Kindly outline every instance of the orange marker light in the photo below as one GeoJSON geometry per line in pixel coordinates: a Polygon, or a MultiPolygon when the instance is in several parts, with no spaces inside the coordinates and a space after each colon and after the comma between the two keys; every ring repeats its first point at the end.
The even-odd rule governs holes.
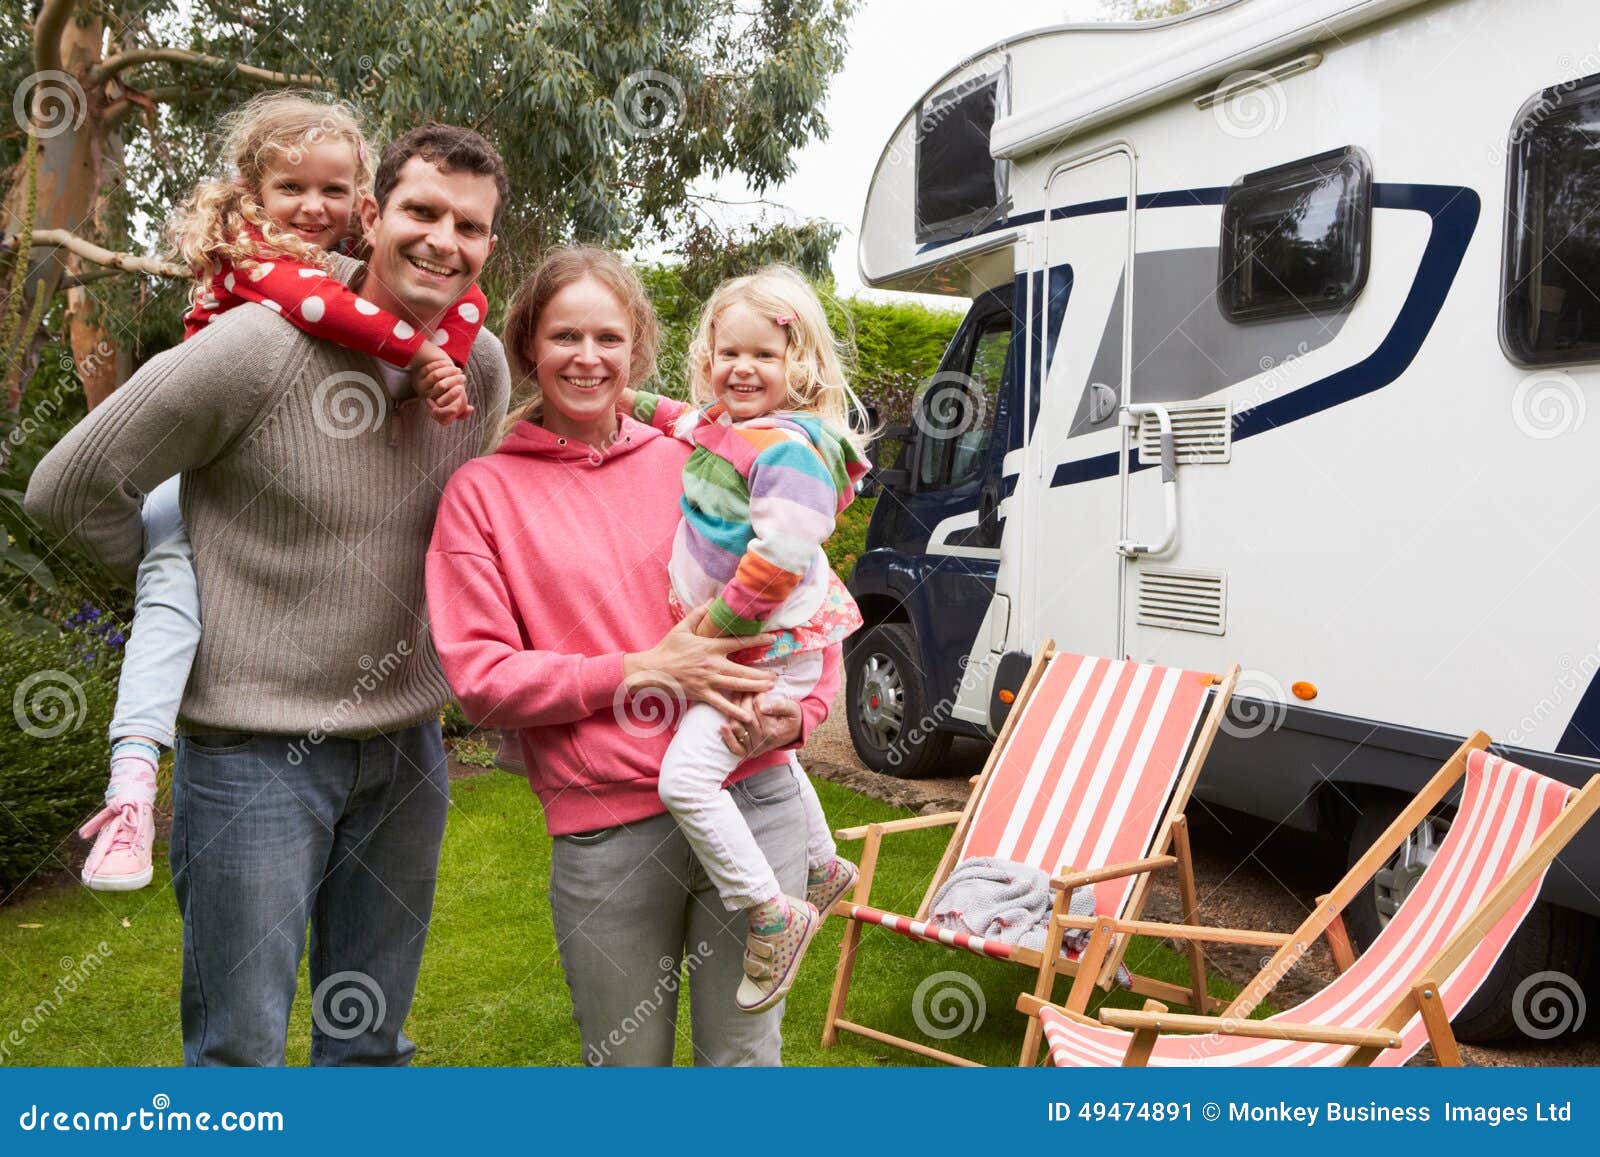
{"type": "Polygon", "coordinates": [[[1316,698],[1318,694],[1318,689],[1315,684],[1305,681],[1297,681],[1291,687],[1292,693],[1300,700],[1311,700],[1316,698]]]}
{"type": "Polygon", "coordinates": [[[1014,702],[1016,697],[1014,692],[1008,689],[1001,689],[998,693],[998,697],[1001,702],[1008,705],[1014,702]]]}

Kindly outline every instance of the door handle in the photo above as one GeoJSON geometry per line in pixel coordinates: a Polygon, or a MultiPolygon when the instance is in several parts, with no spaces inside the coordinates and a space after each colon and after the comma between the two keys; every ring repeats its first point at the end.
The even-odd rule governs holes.
{"type": "Polygon", "coordinates": [[[991,482],[984,485],[979,495],[978,545],[985,547],[998,547],[1000,537],[998,523],[999,489],[998,484],[991,482]]]}
{"type": "Polygon", "coordinates": [[[1140,418],[1147,414],[1156,417],[1160,430],[1162,483],[1165,511],[1165,533],[1160,541],[1147,544],[1125,538],[1117,544],[1117,551],[1129,559],[1145,554],[1155,555],[1164,554],[1175,547],[1178,533],[1177,470],[1175,440],[1170,413],[1165,406],[1153,403],[1130,404],[1123,408],[1123,425],[1136,429],[1140,418]]]}

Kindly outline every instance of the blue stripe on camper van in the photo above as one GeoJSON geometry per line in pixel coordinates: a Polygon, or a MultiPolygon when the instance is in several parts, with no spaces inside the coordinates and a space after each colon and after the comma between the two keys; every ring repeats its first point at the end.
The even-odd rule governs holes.
{"type": "MultiPolygon", "coordinates": [[[[1478,220],[1481,202],[1475,191],[1467,187],[1378,183],[1373,186],[1374,207],[1423,211],[1432,217],[1432,230],[1412,286],[1388,334],[1368,358],[1295,391],[1235,414],[1234,441],[1260,434],[1381,389],[1400,377],[1419,351],[1445,301],[1478,220]]],[[[1116,452],[1060,463],[1052,477],[1052,488],[1113,476],[1118,472],[1116,452]]],[[[1180,194],[1153,195],[1168,204],[1210,204],[1210,196],[1227,190],[1202,189],[1180,194]]],[[[1136,449],[1130,457],[1130,471],[1141,470],[1155,464],[1139,462],[1136,449]]]]}
{"type": "MultiPolygon", "coordinates": [[[[1137,209],[1162,208],[1222,204],[1230,190],[1226,187],[1166,191],[1140,195],[1136,200],[1137,209]]],[[[958,237],[928,242],[918,248],[917,253],[925,253],[1005,229],[1043,222],[1045,215],[1043,209],[1006,217],[958,237]]],[[[1065,206],[1049,211],[1052,221],[1122,210],[1126,204],[1126,198],[1118,197],[1065,206]]]]}

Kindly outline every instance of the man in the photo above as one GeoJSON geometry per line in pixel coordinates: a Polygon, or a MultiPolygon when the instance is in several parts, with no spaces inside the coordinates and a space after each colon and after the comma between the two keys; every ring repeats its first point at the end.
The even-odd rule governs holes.
{"type": "MultiPolygon", "coordinates": [[[[182,471],[182,511],[192,540],[204,623],[182,710],[174,778],[171,868],[184,924],[182,1014],[185,1062],[194,1065],[282,1065],[288,1019],[309,920],[314,1064],[402,1065],[415,1050],[401,1030],[411,1004],[431,911],[449,795],[438,714],[449,693],[425,626],[424,561],[439,496],[451,472],[481,451],[506,411],[510,375],[499,341],[482,330],[465,367],[472,416],[445,428],[430,421],[405,372],[306,334],[262,306],[247,304],[227,312],[190,341],[152,360],[55,448],[32,476],[26,508],[113,570],[130,575],[142,549],[141,497],[182,471]]],[[[431,124],[402,135],[383,155],[363,218],[372,253],[358,295],[429,334],[476,279],[490,252],[509,189],[505,167],[494,147],[471,130],[431,124]]],[[[338,273],[354,280],[362,267],[341,258],[338,273]]]]}

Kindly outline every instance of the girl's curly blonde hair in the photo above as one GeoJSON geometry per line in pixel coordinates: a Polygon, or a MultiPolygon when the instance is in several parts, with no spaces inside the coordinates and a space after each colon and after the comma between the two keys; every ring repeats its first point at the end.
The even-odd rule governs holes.
{"type": "Polygon", "coordinates": [[[708,299],[688,351],[691,397],[701,406],[716,400],[711,382],[715,321],[722,312],[737,302],[770,318],[787,331],[786,368],[788,383],[788,398],[784,410],[813,414],[862,451],[871,437],[867,413],[846,379],[843,356],[819,297],[799,271],[787,265],[774,264],[722,283],[708,299]]]}
{"type": "Polygon", "coordinates": [[[356,214],[372,187],[373,172],[358,113],[349,103],[295,90],[260,94],[225,116],[218,126],[225,135],[223,155],[234,171],[228,178],[201,182],[176,215],[169,231],[176,259],[184,263],[201,282],[198,293],[225,261],[239,267],[254,264],[267,255],[246,233],[247,224],[258,230],[268,249],[326,270],[331,266],[325,251],[278,227],[263,210],[260,190],[271,166],[285,160],[294,163],[301,149],[327,141],[348,141],[357,164],[349,232],[361,232],[356,214]]]}

